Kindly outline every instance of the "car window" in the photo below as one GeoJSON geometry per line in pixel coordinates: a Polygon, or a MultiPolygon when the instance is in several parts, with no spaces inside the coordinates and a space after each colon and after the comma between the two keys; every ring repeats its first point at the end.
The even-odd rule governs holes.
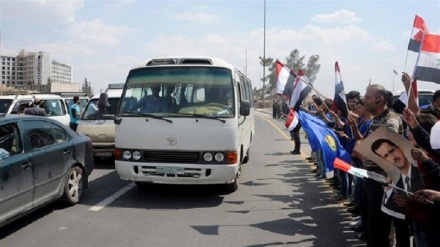
{"type": "Polygon", "coordinates": [[[40,121],[27,121],[28,130],[27,131],[27,135],[32,149],[36,149],[41,148],[55,144],[65,142],[69,140],[69,134],[62,128],[54,124],[48,122],[40,121]]]}
{"type": "Polygon", "coordinates": [[[7,113],[11,105],[13,100],[11,99],[0,99],[0,113],[7,113]]]}
{"type": "Polygon", "coordinates": [[[0,126],[0,160],[4,160],[3,159],[8,157],[22,152],[23,150],[20,132],[16,124],[5,124],[0,126]]]}
{"type": "Polygon", "coordinates": [[[62,116],[66,114],[66,113],[61,102],[61,100],[57,99],[45,99],[47,100],[42,100],[42,102],[40,107],[45,109],[47,115],[50,116],[62,116]]]}

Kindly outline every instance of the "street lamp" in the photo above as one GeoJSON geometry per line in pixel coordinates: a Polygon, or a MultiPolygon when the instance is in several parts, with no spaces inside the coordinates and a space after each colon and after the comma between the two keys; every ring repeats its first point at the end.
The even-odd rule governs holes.
{"type": "Polygon", "coordinates": [[[266,0],[264,0],[264,30],[263,47],[263,79],[262,92],[263,104],[263,108],[265,108],[265,72],[265,68],[266,62],[265,58],[266,42],[266,0]]]}

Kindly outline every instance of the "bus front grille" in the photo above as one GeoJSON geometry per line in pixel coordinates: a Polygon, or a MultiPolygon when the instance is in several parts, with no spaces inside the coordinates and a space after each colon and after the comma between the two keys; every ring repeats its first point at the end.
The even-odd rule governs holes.
{"type": "Polygon", "coordinates": [[[200,152],[187,152],[165,151],[144,151],[143,154],[143,161],[147,162],[168,163],[199,163],[200,161],[200,152]]]}

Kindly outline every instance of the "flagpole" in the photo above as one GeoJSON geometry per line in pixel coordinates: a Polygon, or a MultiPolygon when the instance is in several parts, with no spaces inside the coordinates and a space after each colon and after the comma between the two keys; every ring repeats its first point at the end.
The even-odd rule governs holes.
{"type": "Polygon", "coordinates": [[[395,74],[393,70],[393,76],[392,83],[393,81],[392,88],[393,94],[395,91],[395,74]]]}

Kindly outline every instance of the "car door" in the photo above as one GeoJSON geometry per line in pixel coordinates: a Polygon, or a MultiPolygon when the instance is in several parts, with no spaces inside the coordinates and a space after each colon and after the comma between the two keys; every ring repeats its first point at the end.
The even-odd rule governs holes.
{"type": "Polygon", "coordinates": [[[1,150],[0,169],[0,226],[6,220],[30,209],[32,205],[33,191],[33,179],[32,164],[30,161],[30,153],[23,151],[23,146],[22,137],[19,126],[16,122],[0,124],[0,146],[1,150]]]}
{"type": "Polygon", "coordinates": [[[32,161],[34,174],[34,195],[33,202],[35,206],[55,198],[61,196],[66,172],[72,161],[73,146],[70,136],[65,129],[51,122],[42,120],[29,120],[24,122],[26,129],[26,135],[30,144],[30,153],[32,157],[32,161]]]}

